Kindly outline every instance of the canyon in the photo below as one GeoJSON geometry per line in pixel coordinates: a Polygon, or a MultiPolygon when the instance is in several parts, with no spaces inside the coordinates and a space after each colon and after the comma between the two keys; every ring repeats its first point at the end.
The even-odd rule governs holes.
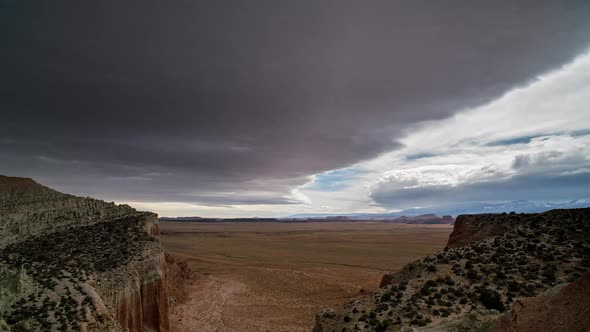
{"type": "Polygon", "coordinates": [[[582,331],[590,329],[590,208],[556,210],[533,214],[504,213],[457,216],[454,225],[402,224],[371,221],[291,222],[258,221],[238,222],[160,222],[155,213],[138,211],[129,206],[61,193],[27,178],[0,176],[0,331],[113,331],[117,332],[236,331],[423,331],[582,331]]]}

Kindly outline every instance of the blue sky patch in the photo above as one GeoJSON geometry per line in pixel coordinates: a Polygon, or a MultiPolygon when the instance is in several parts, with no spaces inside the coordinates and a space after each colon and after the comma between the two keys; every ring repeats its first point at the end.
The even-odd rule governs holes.
{"type": "Polygon", "coordinates": [[[420,159],[433,157],[437,155],[436,154],[430,153],[418,153],[414,154],[408,155],[404,158],[407,160],[416,160],[420,159]]]}
{"type": "Polygon", "coordinates": [[[545,135],[535,135],[533,136],[524,136],[507,139],[494,141],[486,144],[486,146],[502,146],[509,145],[522,144],[526,144],[530,143],[533,139],[538,137],[547,136],[545,135]]]}
{"type": "Polygon", "coordinates": [[[342,190],[348,186],[349,181],[356,179],[359,175],[366,174],[368,171],[358,168],[350,167],[326,172],[315,175],[315,181],[308,186],[307,189],[319,191],[327,191],[329,192],[342,190]]]}

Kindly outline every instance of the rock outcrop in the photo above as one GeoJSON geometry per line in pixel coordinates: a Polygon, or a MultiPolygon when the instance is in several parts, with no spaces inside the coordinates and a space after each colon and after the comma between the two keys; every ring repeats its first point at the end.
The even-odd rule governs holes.
{"type": "Polygon", "coordinates": [[[156,214],[137,211],[128,206],[64,194],[38,184],[31,179],[0,176],[0,330],[10,328],[27,331],[169,331],[168,314],[168,275],[170,267],[159,241],[158,220],[156,214]]]}
{"type": "Polygon", "coordinates": [[[458,216],[446,250],[406,265],[400,272],[385,275],[378,290],[368,296],[360,297],[336,310],[331,309],[325,310],[316,315],[315,332],[352,331],[456,331],[489,330],[502,313],[508,312],[495,331],[544,331],[543,325],[550,331],[590,331],[590,323],[586,320],[588,308],[586,299],[580,295],[588,293],[588,282],[579,278],[590,270],[590,209],[554,210],[538,214],[493,214],[458,216]],[[564,296],[560,298],[544,299],[538,296],[560,284],[574,282],[563,288],[564,296]],[[573,289],[583,289],[577,297],[571,297],[573,289]],[[535,317],[535,311],[543,313],[544,317],[535,317]],[[565,313],[567,306],[571,312],[565,313]]]}
{"type": "Polygon", "coordinates": [[[547,332],[590,331],[590,273],[586,273],[583,277],[569,284],[548,291],[536,297],[530,298],[517,299],[513,305],[513,308],[497,321],[492,328],[492,332],[532,332],[543,331],[547,332]]]}
{"type": "Polygon", "coordinates": [[[515,222],[518,222],[518,216],[503,214],[482,214],[478,215],[461,215],[456,218],[453,231],[450,235],[447,245],[448,248],[454,248],[464,246],[477,241],[501,234],[513,228],[515,222]]]}

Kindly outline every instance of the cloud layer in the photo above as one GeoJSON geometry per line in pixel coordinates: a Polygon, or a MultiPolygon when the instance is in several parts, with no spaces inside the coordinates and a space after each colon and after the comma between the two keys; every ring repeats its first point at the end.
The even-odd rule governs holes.
{"type": "MultiPolygon", "coordinates": [[[[419,183],[442,181],[441,186],[458,185],[467,177],[495,176],[507,170],[498,166],[478,171],[479,164],[459,171],[439,160],[457,140],[457,126],[477,127],[465,122],[447,126],[447,133],[413,135],[418,124],[443,120],[461,111],[491,102],[502,94],[570,61],[589,45],[588,1],[553,2],[547,1],[498,1],[485,5],[464,1],[440,4],[422,2],[294,1],[126,2],[108,0],[92,3],[61,1],[41,4],[28,1],[4,1],[0,13],[3,52],[0,56],[0,108],[4,111],[0,123],[0,173],[29,176],[64,191],[122,201],[185,204],[199,208],[259,206],[258,212],[265,213],[306,209],[334,209],[333,198],[349,204],[341,209],[395,208],[394,189],[411,184],[411,165],[423,164],[419,183]],[[350,196],[344,184],[310,187],[310,176],[320,180],[326,172],[373,160],[376,165],[393,151],[405,151],[401,157],[353,178],[373,178],[356,199],[350,196]],[[406,174],[402,182],[392,180],[395,174],[406,174]]],[[[542,112],[532,125],[527,113],[523,118],[491,116],[498,122],[468,137],[491,151],[505,147],[497,141],[518,135],[545,134],[549,122],[557,133],[572,126],[554,112],[542,112]],[[525,130],[516,130],[512,124],[520,120],[525,130]]],[[[567,84],[550,89],[555,97],[542,96],[549,103],[577,103],[577,96],[562,98],[571,88],[567,84]]],[[[520,161],[504,161],[525,168],[537,161],[531,151],[523,151],[520,161]]],[[[511,107],[529,109],[529,99],[521,99],[524,104],[511,107]]]]}
{"type": "MultiPolygon", "coordinates": [[[[529,200],[562,201],[590,196],[590,113],[587,106],[590,102],[590,54],[586,53],[567,65],[539,78],[528,85],[514,89],[494,101],[479,107],[465,110],[445,120],[431,121],[417,125],[400,140],[405,147],[351,167],[363,171],[363,177],[344,182],[349,186],[339,194],[343,197],[370,197],[373,204],[384,209],[402,209],[420,206],[432,206],[466,202],[490,201],[529,200]]],[[[336,211],[345,207],[328,196],[309,190],[308,194],[313,202],[315,196],[336,211]]],[[[342,187],[344,179],[336,179],[342,187]]]]}

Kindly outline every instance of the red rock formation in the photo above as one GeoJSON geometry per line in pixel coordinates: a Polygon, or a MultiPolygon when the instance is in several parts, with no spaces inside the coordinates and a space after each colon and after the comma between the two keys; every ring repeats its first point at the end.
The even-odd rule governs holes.
{"type": "Polygon", "coordinates": [[[187,296],[185,289],[186,282],[192,278],[193,278],[193,274],[185,261],[167,253],[165,254],[167,273],[166,271],[167,276],[168,288],[169,304],[170,310],[179,303],[183,302],[187,296]]]}
{"type": "Polygon", "coordinates": [[[442,215],[442,219],[441,217],[443,223],[448,224],[453,224],[454,222],[454,220],[452,216],[448,215],[444,215],[443,217],[442,215]]]}
{"type": "Polygon", "coordinates": [[[508,312],[497,322],[492,330],[494,332],[535,332],[539,331],[552,332],[565,332],[590,331],[590,273],[587,273],[578,280],[563,287],[556,294],[548,295],[542,295],[532,298],[518,299],[514,302],[512,310],[508,312]]]}
{"type": "Polygon", "coordinates": [[[139,332],[147,331],[164,332],[169,331],[168,310],[168,302],[167,287],[164,279],[143,284],[139,286],[139,291],[129,294],[125,294],[123,298],[117,299],[115,306],[115,318],[123,328],[139,332]]]}
{"type": "Polygon", "coordinates": [[[454,248],[463,246],[493,236],[499,235],[510,229],[509,223],[502,219],[497,221],[490,219],[489,215],[482,214],[484,215],[461,215],[456,218],[453,231],[450,235],[447,245],[448,248],[454,248]]]}
{"type": "MultiPolygon", "coordinates": [[[[119,287],[107,288],[106,292],[112,292],[107,297],[111,299],[111,306],[114,310],[115,318],[123,328],[127,328],[131,332],[169,332],[169,305],[167,263],[164,253],[158,245],[153,253],[158,256],[148,258],[143,262],[133,266],[127,267],[122,271],[117,271],[117,275],[125,276],[115,280],[121,280],[123,284],[118,284],[119,287]]],[[[158,217],[154,214],[145,219],[143,227],[148,233],[155,237],[159,236],[158,217]]]]}

